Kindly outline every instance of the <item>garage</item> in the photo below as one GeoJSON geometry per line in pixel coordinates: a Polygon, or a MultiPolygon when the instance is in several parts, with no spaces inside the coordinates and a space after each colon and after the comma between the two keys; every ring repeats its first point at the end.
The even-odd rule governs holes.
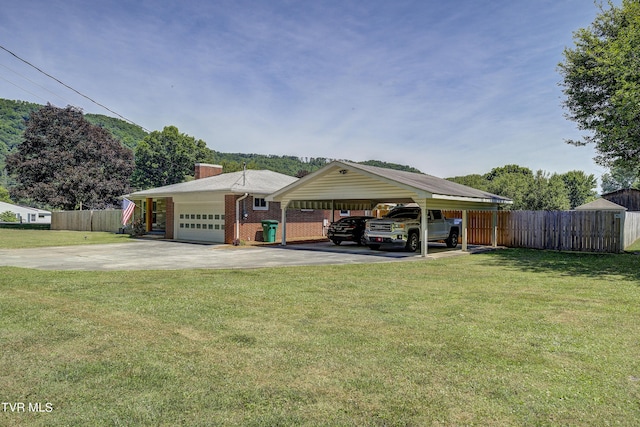
{"type": "MultiPolygon", "coordinates": [[[[286,224],[288,210],[297,209],[312,209],[371,210],[380,203],[393,203],[400,204],[415,203],[421,208],[421,224],[427,224],[427,210],[453,210],[462,212],[462,249],[467,251],[467,210],[486,210],[496,212],[501,206],[513,203],[510,199],[449,181],[430,175],[396,170],[342,161],[334,161],[320,169],[281,189],[270,195],[267,200],[279,202],[283,208],[281,222],[286,224]]],[[[421,226],[421,256],[427,256],[428,227],[421,226]]],[[[496,214],[494,214],[494,230],[492,242],[495,246],[497,226],[496,214]]],[[[282,244],[286,246],[286,227],[281,227],[282,237],[282,244]]]]}
{"type": "Polygon", "coordinates": [[[174,234],[177,240],[212,242],[224,242],[225,234],[225,217],[224,202],[213,202],[209,203],[195,202],[175,202],[175,220],[174,225],[175,229],[174,234]]]}

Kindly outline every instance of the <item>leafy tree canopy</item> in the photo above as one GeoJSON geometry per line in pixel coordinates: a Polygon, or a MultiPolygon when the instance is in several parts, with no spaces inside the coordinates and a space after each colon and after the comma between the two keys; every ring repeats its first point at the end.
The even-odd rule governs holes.
{"type": "Polygon", "coordinates": [[[561,175],[563,181],[566,188],[569,201],[570,208],[573,209],[581,205],[592,201],[597,198],[597,194],[595,190],[597,183],[595,176],[592,174],[588,175],[582,171],[574,170],[561,175]]]}
{"type": "MultiPolygon", "coordinates": [[[[225,172],[231,172],[241,170],[244,163],[248,169],[266,169],[292,176],[300,177],[317,170],[321,168],[332,160],[324,157],[304,157],[255,154],[233,153],[225,153],[213,151],[214,162],[223,166],[225,172]]],[[[369,160],[358,163],[366,165],[382,167],[391,169],[422,173],[417,169],[409,166],[375,160],[369,160]]]]}
{"type": "Polygon", "coordinates": [[[1,213],[0,214],[0,222],[9,222],[11,223],[18,222],[18,219],[15,213],[10,211],[5,211],[1,213]]]}
{"type": "Polygon", "coordinates": [[[601,178],[601,185],[603,193],[608,193],[623,189],[629,189],[631,188],[640,189],[640,178],[634,169],[618,166],[610,168],[610,173],[603,174],[601,178]]]}
{"type": "Polygon", "coordinates": [[[513,199],[513,204],[505,208],[515,210],[563,210],[570,209],[593,200],[596,196],[595,189],[597,185],[595,177],[580,171],[572,171],[565,174],[552,174],[539,170],[535,174],[528,168],[515,165],[508,165],[495,168],[483,175],[476,174],[447,178],[452,181],[513,199]]]}
{"type": "Polygon", "coordinates": [[[580,29],[574,33],[574,49],[564,49],[564,61],[558,66],[562,79],[561,84],[565,96],[564,107],[568,112],[567,117],[577,123],[579,129],[590,132],[581,140],[568,142],[577,145],[594,144],[599,154],[595,161],[606,166],[617,165],[636,169],[640,168],[640,57],[638,53],[640,46],[640,3],[636,0],[623,0],[619,8],[609,1],[607,9],[601,4],[599,13],[590,27],[580,29]]]}
{"type": "Polygon", "coordinates": [[[85,116],[86,120],[93,124],[104,128],[111,132],[114,138],[120,141],[125,146],[133,150],[137,147],[137,145],[149,134],[138,126],[127,122],[123,120],[103,115],[93,114],[86,114],[85,116]]]}
{"type": "Polygon", "coordinates": [[[155,131],[146,136],[143,141],[139,143],[135,150],[135,171],[132,177],[132,185],[137,188],[144,189],[163,186],[182,182],[193,177],[195,162],[213,162],[212,152],[207,147],[205,142],[179,132],[178,128],[174,126],[167,126],[161,131],[155,131]]]}
{"type": "Polygon", "coordinates": [[[17,152],[7,156],[7,169],[16,179],[17,185],[11,189],[12,197],[26,201],[32,201],[42,205],[70,210],[83,206],[95,209],[117,206],[119,196],[129,191],[129,179],[133,169],[133,153],[113,138],[109,132],[88,122],[84,117],[81,111],[73,107],[59,108],[48,105],[33,113],[28,119],[22,142],[17,152]]]}
{"type": "Polygon", "coordinates": [[[0,187],[0,202],[13,203],[10,197],[10,195],[9,191],[5,188],[1,186],[0,187]]]}

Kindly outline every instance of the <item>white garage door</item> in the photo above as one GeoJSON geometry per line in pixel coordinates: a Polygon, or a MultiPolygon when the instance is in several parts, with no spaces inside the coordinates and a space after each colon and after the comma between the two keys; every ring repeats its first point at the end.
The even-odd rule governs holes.
{"type": "Polygon", "coordinates": [[[225,225],[224,203],[179,203],[175,205],[176,237],[177,240],[197,241],[205,242],[224,243],[225,225]]]}

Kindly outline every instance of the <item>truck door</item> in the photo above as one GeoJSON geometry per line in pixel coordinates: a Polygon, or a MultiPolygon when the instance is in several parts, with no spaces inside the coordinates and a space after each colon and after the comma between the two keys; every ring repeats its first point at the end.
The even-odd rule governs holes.
{"type": "Polygon", "coordinates": [[[441,211],[437,210],[428,210],[428,226],[429,240],[440,239],[444,239],[449,236],[447,236],[446,224],[442,216],[441,211]]]}

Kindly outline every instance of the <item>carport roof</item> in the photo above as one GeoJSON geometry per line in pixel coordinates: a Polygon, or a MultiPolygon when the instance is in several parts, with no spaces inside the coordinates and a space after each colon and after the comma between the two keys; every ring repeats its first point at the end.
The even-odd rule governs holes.
{"type": "Polygon", "coordinates": [[[267,195],[298,180],[297,178],[267,170],[247,170],[237,172],[225,173],[209,177],[181,183],[134,192],[126,197],[135,198],[171,197],[177,194],[195,193],[202,192],[219,192],[236,193],[240,194],[245,193],[267,195]]]}
{"type": "Polygon", "coordinates": [[[333,161],[324,167],[273,193],[266,199],[285,202],[306,200],[310,206],[315,202],[331,200],[344,200],[342,209],[356,209],[360,206],[384,201],[389,202],[405,202],[420,199],[435,199],[452,207],[472,204],[477,205],[494,206],[512,203],[511,199],[429,175],[365,165],[344,161],[333,161]]]}

